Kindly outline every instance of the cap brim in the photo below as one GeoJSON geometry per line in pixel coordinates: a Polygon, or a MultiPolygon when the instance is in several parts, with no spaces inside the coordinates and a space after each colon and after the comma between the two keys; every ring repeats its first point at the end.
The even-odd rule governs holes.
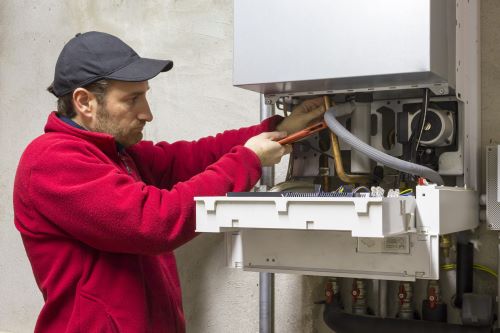
{"type": "Polygon", "coordinates": [[[159,73],[169,71],[173,66],[173,62],[169,60],[161,60],[144,58],[140,58],[128,65],[110,74],[105,76],[105,78],[110,79],[116,80],[137,82],[140,81],[145,81],[153,78],[159,74],[159,73]]]}

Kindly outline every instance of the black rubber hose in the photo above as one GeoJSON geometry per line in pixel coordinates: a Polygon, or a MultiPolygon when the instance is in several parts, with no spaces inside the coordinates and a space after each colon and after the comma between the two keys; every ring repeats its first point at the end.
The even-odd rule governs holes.
{"type": "Polygon", "coordinates": [[[454,303],[457,308],[462,308],[463,293],[471,293],[473,290],[473,244],[469,242],[458,242],[457,245],[456,284],[456,294],[454,303]]]}
{"type": "Polygon", "coordinates": [[[439,303],[434,305],[435,306],[431,308],[431,304],[429,300],[427,299],[422,301],[422,319],[426,321],[443,322],[447,323],[447,305],[443,303],[439,303]]]}
{"type": "Polygon", "coordinates": [[[377,333],[389,333],[393,332],[400,333],[423,333],[489,333],[492,327],[474,327],[452,324],[419,320],[407,320],[391,318],[384,318],[356,315],[344,312],[339,305],[335,297],[332,303],[325,305],[323,316],[326,325],[336,333],[360,333],[364,332],[377,333]]]}

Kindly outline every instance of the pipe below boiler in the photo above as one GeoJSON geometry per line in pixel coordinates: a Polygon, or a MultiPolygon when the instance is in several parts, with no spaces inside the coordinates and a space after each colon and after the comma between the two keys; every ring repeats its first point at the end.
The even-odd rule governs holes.
{"type": "Polygon", "coordinates": [[[368,332],[373,333],[389,333],[393,332],[398,333],[423,333],[485,333],[490,332],[491,327],[476,327],[421,320],[409,320],[390,318],[382,318],[371,316],[356,315],[344,312],[341,308],[338,298],[333,297],[332,302],[325,304],[323,316],[326,325],[336,333],[368,332]]]}
{"type": "MultiPolygon", "coordinates": [[[[259,333],[274,333],[274,273],[260,272],[259,275],[259,333]]],[[[274,187],[274,167],[262,167],[261,185],[265,185],[269,188],[274,187]]],[[[265,97],[262,93],[260,96],[260,120],[262,121],[270,116],[274,115],[274,105],[266,104],[265,97]]]]}

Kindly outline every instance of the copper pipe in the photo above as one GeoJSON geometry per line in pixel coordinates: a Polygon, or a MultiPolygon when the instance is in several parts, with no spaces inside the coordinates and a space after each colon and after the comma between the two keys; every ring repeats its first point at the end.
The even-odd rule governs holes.
{"type": "MultiPolygon", "coordinates": [[[[343,166],[340,147],[337,135],[330,130],[330,134],[332,153],[334,157],[335,167],[336,173],[341,180],[346,183],[361,183],[365,184],[370,182],[370,177],[363,175],[350,175],[345,173],[343,166]]],[[[325,109],[327,111],[330,107],[330,101],[327,95],[323,96],[325,109]]]]}
{"type": "MultiPolygon", "coordinates": [[[[289,159],[285,181],[289,181],[292,177],[293,173],[294,157],[294,153],[293,148],[289,155],[289,159]]],[[[284,98],[283,101],[283,110],[284,116],[285,118],[289,116],[288,113],[288,103],[286,102],[286,98],[284,98]]]]}
{"type": "Polygon", "coordinates": [[[323,154],[321,154],[319,158],[319,174],[321,177],[321,183],[322,191],[325,192],[329,192],[330,190],[329,177],[330,179],[329,170],[329,163],[327,155],[323,154]]]}

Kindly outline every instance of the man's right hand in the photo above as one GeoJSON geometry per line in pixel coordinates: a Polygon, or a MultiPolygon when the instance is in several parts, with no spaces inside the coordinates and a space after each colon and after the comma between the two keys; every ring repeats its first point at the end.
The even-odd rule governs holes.
{"type": "Polygon", "coordinates": [[[262,166],[271,166],[275,164],[279,163],[283,155],[290,153],[292,148],[291,145],[282,145],[275,141],[277,141],[287,136],[286,132],[265,132],[251,138],[246,142],[244,146],[256,153],[260,160],[262,166]]]}

